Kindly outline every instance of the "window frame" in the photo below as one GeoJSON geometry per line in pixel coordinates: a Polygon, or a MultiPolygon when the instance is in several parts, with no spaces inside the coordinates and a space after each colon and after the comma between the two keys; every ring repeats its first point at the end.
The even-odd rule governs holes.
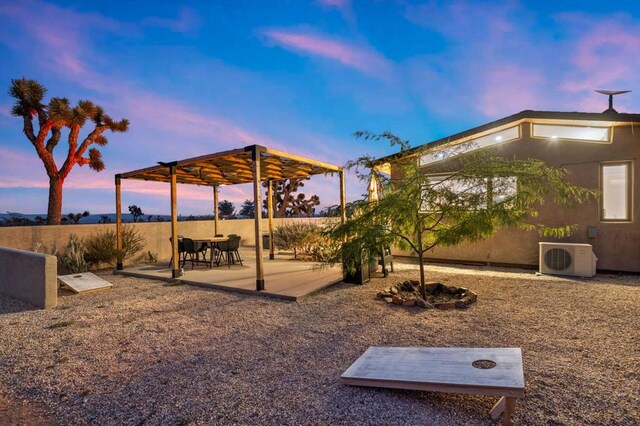
{"type": "Polygon", "coordinates": [[[473,137],[469,137],[468,139],[457,142],[449,143],[439,147],[437,147],[432,151],[428,152],[424,152],[417,157],[418,167],[427,167],[431,165],[455,158],[459,156],[474,152],[478,152],[484,150],[494,148],[498,146],[520,140],[523,138],[523,131],[520,123],[514,125],[503,128],[499,130],[494,130],[490,132],[473,137]],[[448,157],[444,157],[425,164],[422,163],[422,158],[428,155],[432,155],[441,151],[444,151],[451,148],[473,142],[484,137],[489,137],[508,130],[515,129],[517,130],[517,136],[513,138],[505,140],[501,140],[496,143],[491,145],[470,150],[448,157]]]}
{"type": "Polygon", "coordinates": [[[633,160],[622,160],[620,161],[613,161],[601,162],[599,166],[599,188],[600,192],[599,199],[599,210],[600,222],[607,223],[629,223],[633,222],[633,206],[634,202],[633,197],[633,160]],[[619,166],[621,165],[626,166],[626,218],[620,219],[609,219],[605,218],[604,199],[604,168],[608,166],[619,166]]]}
{"type": "Polygon", "coordinates": [[[586,143],[590,143],[602,145],[611,144],[613,140],[614,126],[581,125],[573,124],[551,123],[542,123],[530,122],[530,136],[532,139],[536,139],[548,141],[550,140],[557,141],[568,141],[586,143]],[[544,126],[556,126],[563,127],[586,128],[592,127],[590,128],[608,129],[608,139],[605,141],[601,141],[589,139],[585,139],[561,137],[554,139],[549,136],[535,136],[535,125],[544,126]]]}

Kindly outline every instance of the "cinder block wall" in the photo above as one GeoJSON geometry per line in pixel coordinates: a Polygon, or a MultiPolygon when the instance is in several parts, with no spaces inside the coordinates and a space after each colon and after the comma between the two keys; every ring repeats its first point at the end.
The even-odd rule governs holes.
{"type": "Polygon", "coordinates": [[[57,260],[55,256],[48,255],[8,248],[0,247],[0,294],[8,296],[25,301],[39,308],[54,308],[57,304],[57,260]]]}
{"type": "MultiPolygon", "coordinates": [[[[43,245],[49,254],[54,247],[60,252],[64,251],[72,233],[84,238],[110,230],[115,231],[115,224],[88,224],[81,225],[40,226],[24,227],[0,227],[0,247],[8,247],[23,250],[33,251],[37,243],[43,245]]],[[[143,250],[126,263],[130,264],[140,262],[146,255],[147,251],[157,254],[159,260],[168,260],[171,256],[171,251],[169,239],[171,235],[171,222],[138,222],[126,224],[136,228],[147,243],[143,250]]],[[[226,235],[235,234],[241,236],[241,244],[247,246],[254,246],[254,219],[235,219],[233,220],[220,220],[218,232],[226,235]]],[[[205,221],[178,221],[178,234],[189,238],[210,237],[214,236],[214,223],[212,219],[205,221]]],[[[339,219],[333,218],[275,218],[274,223],[274,228],[293,222],[314,223],[321,225],[339,219]]],[[[268,233],[268,220],[263,218],[262,225],[263,233],[268,233]]]]}

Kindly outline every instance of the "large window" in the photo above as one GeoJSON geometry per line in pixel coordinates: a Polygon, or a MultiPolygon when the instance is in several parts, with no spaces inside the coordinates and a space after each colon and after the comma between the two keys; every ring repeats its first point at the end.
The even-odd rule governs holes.
{"type": "Polygon", "coordinates": [[[601,143],[608,143],[610,140],[610,128],[606,127],[576,126],[544,124],[533,124],[532,135],[538,138],[559,139],[563,139],[601,143]]]}
{"type": "Polygon", "coordinates": [[[467,142],[457,144],[428,153],[420,157],[420,166],[423,166],[462,154],[480,149],[485,148],[518,139],[520,137],[519,126],[515,126],[473,139],[467,142]]]}
{"type": "Polygon", "coordinates": [[[501,177],[490,179],[485,178],[477,179],[455,179],[448,176],[434,176],[430,181],[429,187],[423,189],[421,211],[429,211],[438,210],[442,207],[451,206],[463,207],[469,209],[487,209],[487,199],[491,199],[493,206],[505,203],[509,208],[517,193],[517,177],[501,177]]]}
{"type": "Polygon", "coordinates": [[[601,216],[603,221],[631,221],[631,163],[625,162],[623,163],[609,163],[601,165],[601,216]]]}

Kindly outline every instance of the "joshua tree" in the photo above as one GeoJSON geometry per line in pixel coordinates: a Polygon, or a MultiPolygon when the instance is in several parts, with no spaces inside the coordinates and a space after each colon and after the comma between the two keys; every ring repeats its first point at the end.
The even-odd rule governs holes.
{"type": "Polygon", "coordinates": [[[136,205],[132,205],[128,206],[129,211],[133,218],[133,222],[137,222],[140,217],[144,215],[144,214],[141,209],[141,208],[136,205]]]}
{"type": "Polygon", "coordinates": [[[61,224],[62,193],[63,183],[76,163],[81,166],[89,163],[90,168],[98,172],[104,169],[101,152],[96,148],[89,148],[90,145],[104,146],[109,142],[103,133],[108,130],[115,132],[126,132],[130,123],[125,119],[115,121],[99,106],[88,100],[80,100],[76,106],[72,106],[67,98],[51,98],[48,104],[42,103],[47,89],[35,80],[23,78],[12,80],[9,94],[16,99],[12,114],[23,119],[23,132],[35,149],[37,154],[42,161],[49,179],[48,224],[61,224]],[[55,161],[53,152],[61,138],[63,128],[69,129],[68,150],[64,163],[59,168],[55,161]],[[79,145],[78,141],[80,131],[88,119],[92,122],[93,128],[79,145]],[[34,129],[34,118],[37,118],[38,130],[34,129]]]}
{"type": "Polygon", "coordinates": [[[103,224],[107,224],[112,222],[110,217],[107,215],[101,215],[100,218],[99,223],[103,224]]]}
{"type": "Polygon", "coordinates": [[[68,220],[74,222],[72,223],[77,224],[80,222],[81,218],[86,217],[90,215],[89,211],[84,211],[83,213],[79,213],[73,214],[75,213],[69,213],[67,216],[68,220]]]}
{"type": "MultiPolygon", "coordinates": [[[[293,194],[297,192],[299,188],[304,187],[304,180],[310,179],[307,177],[305,178],[292,178],[274,182],[273,195],[274,217],[297,216],[309,216],[313,215],[316,206],[320,204],[320,200],[318,196],[314,195],[307,199],[305,193],[298,193],[294,198],[293,194]]],[[[262,206],[267,209],[267,202],[268,192],[262,206]]],[[[262,186],[268,186],[267,181],[262,186]]]]}

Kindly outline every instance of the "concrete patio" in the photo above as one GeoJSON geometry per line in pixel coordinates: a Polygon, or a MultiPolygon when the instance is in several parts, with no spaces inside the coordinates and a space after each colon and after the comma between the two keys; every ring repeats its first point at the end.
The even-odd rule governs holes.
{"type": "MultiPolygon", "coordinates": [[[[267,254],[264,259],[265,290],[256,291],[255,266],[255,257],[248,256],[249,250],[242,251],[243,266],[236,264],[229,267],[225,264],[211,268],[198,264],[192,271],[191,264],[187,262],[184,269],[184,275],[178,279],[186,284],[219,289],[228,291],[253,294],[284,299],[293,301],[315,293],[323,289],[342,281],[342,270],[341,265],[333,265],[294,260],[289,256],[282,256],[270,261],[267,254]]],[[[172,281],[172,270],[166,261],[155,265],[140,265],[129,267],[116,272],[117,274],[168,281],[172,281]]]]}

